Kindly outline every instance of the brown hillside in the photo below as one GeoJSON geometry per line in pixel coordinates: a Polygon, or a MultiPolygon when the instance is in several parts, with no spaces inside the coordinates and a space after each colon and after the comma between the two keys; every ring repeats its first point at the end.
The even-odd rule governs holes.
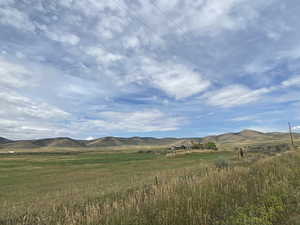
{"type": "MultiPolygon", "coordinates": [[[[0,148],[10,148],[27,149],[45,147],[90,147],[92,148],[126,146],[164,146],[177,145],[195,142],[214,142],[220,145],[226,144],[230,145],[268,142],[277,141],[282,141],[286,142],[289,141],[290,137],[288,133],[280,133],[276,132],[270,133],[264,133],[252,130],[244,130],[237,133],[229,133],[201,138],[163,138],[141,137],[122,138],[118,137],[105,137],[89,141],[77,140],[65,137],[59,138],[52,138],[46,139],[32,140],[12,141],[4,138],[0,138],[0,148]]],[[[300,134],[296,133],[294,136],[295,140],[300,140],[300,134]]]]}

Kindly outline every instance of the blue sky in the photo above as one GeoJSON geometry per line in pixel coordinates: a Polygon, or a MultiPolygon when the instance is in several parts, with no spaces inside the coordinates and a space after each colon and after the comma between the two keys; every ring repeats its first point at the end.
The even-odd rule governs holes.
{"type": "Polygon", "coordinates": [[[106,136],[116,136],[195,137],[249,129],[264,131],[287,131],[287,121],[293,122],[296,130],[300,129],[300,24],[299,20],[300,4],[295,0],[285,1],[277,0],[97,0],[0,0],[0,136],[16,139],[39,138],[62,136],[84,139],[106,136]]]}

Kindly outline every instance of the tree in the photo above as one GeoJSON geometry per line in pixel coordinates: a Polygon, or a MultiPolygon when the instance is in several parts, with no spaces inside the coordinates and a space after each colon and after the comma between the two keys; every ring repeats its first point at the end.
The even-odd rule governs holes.
{"type": "Polygon", "coordinates": [[[214,150],[218,150],[218,149],[215,143],[213,142],[210,142],[206,143],[206,149],[214,150]]]}
{"type": "Polygon", "coordinates": [[[213,142],[209,142],[207,143],[203,143],[205,144],[199,143],[193,144],[192,148],[195,149],[206,150],[204,149],[214,150],[218,150],[218,149],[215,143],[213,142]]]}

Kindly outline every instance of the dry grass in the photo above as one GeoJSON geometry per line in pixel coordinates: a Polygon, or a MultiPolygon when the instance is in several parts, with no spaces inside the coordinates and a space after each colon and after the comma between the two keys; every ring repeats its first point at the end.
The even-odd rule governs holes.
{"type": "Polygon", "coordinates": [[[169,145],[162,145],[158,146],[144,145],[139,146],[137,145],[131,146],[127,146],[123,145],[125,146],[97,147],[54,147],[48,146],[50,147],[31,148],[25,149],[27,148],[0,148],[0,154],[2,153],[6,154],[10,151],[13,151],[17,153],[52,153],[79,152],[99,152],[106,153],[114,151],[112,152],[134,152],[138,150],[157,150],[168,149],[169,145]]]}
{"type": "Polygon", "coordinates": [[[70,200],[63,203],[52,203],[51,209],[32,206],[22,213],[11,210],[0,220],[0,225],[197,225],[297,225],[297,219],[300,213],[300,152],[289,152],[277,156],[261,159],[248,167],[230,167],[226,169],[219,169],[213,166],[200,166],[196,169],[186,170],[174,170],[154,179],[151,185],[133,188],[125,192],[118,192],[110,194],[103,198],[86,199],[85,201],[79,202],[70,200]]]}
{"type": "Polygon", "coordinates": [[[148,184],[152,184],[155,176],[166,177],[175,177],[187,171],[194,171],[219,157],[230,158],[232,154],[225,152],[198,154],[192,154],[168,159],[163,155],[151,153],[117,152],[112,153],[100,152],[72,153],[54,154],[46,153],[11,155],[0,155],[0,217],[8,211],[17,214],[21,213],[27,208],[51,208],[53,204],[60,204],[66,202],[81,203],[89,199],[97,199],[115,192],[120,192],[128,189],[137,188],[148,184]]]}

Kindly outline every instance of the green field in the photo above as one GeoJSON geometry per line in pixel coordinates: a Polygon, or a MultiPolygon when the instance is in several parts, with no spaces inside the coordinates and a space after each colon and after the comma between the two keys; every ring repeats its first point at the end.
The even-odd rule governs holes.
{"type": "Polygon", "coordinates": [[[140,153],[135,150],[128,149],[123,151],[98,151],[86,152],[82,151],[64,152],[39,152],[11,154],[0,154],[0,225],[142,225],[202,225],[299,225],[300,207],[300,182],[300,157],[299,152],[295,151],[270,154],[250,153],[243,159],[238,159],[237,154],[232,151],[200,151],[187,154],[177,154],[170,157],[158,149],[147,153],[140,153]]]}
{"type": "Polygon", "coordinates": [[[0,154],[0,191],[1,213],[12,207],[17,206],[16,209],[23,210],[22,206],[28,207],[32,205],[42,204],[45,208],[51,200],[55,202],[76,201],[83,201],[90,198],[99,198],[108,194],[144,185],[153,183],[155,176],[176,176],[189,170],[194,170],[205,165],[218,158],[231,158],[233,153],[227,152],[195,153],[168,158],[164,154],[144,153],[139,153],[132,151],[127,151],[123,152],[112,153],[104,152],[76,152],[54,153],[28,153],[14,155],[8,154],[0,154]]]}

